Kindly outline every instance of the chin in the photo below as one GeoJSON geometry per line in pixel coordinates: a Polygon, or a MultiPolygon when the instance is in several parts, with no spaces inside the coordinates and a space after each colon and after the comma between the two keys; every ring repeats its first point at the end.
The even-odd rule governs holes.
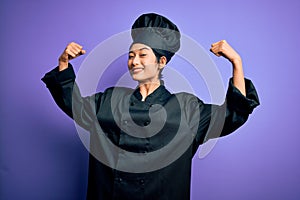
{"type": "Polygon", "coordinates": [[[135,75],[131,75],[132,79],[135,81],[142,81],[142,79],[135,75]]]}

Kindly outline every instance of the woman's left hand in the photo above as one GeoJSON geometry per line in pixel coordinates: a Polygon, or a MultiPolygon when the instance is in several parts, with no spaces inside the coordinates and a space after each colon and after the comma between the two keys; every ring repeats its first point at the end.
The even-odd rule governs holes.
{"type": "Polygon", "coordinates": [[[241,93],[245,96],[246,96],[246,92],[244,76],[243,70],[241,57],[240,56],[225,40],[221,40],[211,45],[211,52],[212,52],[217,56],[222,56],[229,60],[232,64],[233,70],[233,84],[236,88],[240,90],[241,93]]]}
{"type": "Polygon", "coordinates": [[[225,41],[227,40],[222,40],[212,44],[211,47],[210,51],[214,53],[217,56],[222,56],[229,60],[232,64],[239,62],[241,62],[241,58],[239,54],[225,41]]]}

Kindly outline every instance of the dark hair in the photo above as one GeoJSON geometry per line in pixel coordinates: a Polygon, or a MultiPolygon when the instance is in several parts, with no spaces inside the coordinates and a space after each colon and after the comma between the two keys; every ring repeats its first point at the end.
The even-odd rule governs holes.
{"type": "MultiPolygon", "coordinates": [[[[166,52],[168,51],[164,50],[160,50],[152,48],[153,51],[156,57],[157,62],[159,63],[160,62],[160,58],[163,56],[164,56],[168,59],[166,55],[167,53],[166,52]],[[163,53],[161,53],[161,51],[166,51],[163,53]]],[[[159,73],[159,79],[161,80],[163,78],[163,74],[162,73],[163,69],[161,69],[159,73]]],[[[167,61],[168,63],[168,60],[167,61]]]]}

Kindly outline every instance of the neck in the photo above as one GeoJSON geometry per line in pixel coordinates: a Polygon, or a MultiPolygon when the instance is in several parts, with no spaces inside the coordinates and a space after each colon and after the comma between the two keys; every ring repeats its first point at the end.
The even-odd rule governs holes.
{"type": "Polygon", "coordinates": [[[140,92],[142,96],[142,101],[144,101],[148,95],[149,95],[155,91],[160,85],[160,81],[158,79],[158,81],[146,83],[140,83],[139,86],[140,92]]]}

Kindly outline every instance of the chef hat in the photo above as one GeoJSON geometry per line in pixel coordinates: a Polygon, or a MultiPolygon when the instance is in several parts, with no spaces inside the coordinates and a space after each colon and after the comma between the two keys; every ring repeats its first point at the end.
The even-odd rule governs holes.
{"type": "Polygon", "coordinates": [[[148,13],[142,15],[138,17],[132,26],[131,33],[132,38],[134,43],[141,43],[146,45],[152,48],[155,53],[161,56],[166,56],[168,63],[172,56],[179,50],[180,46],[180,39],[181,35],[177,26],[165,17],[154,13],[148,13]]]}

